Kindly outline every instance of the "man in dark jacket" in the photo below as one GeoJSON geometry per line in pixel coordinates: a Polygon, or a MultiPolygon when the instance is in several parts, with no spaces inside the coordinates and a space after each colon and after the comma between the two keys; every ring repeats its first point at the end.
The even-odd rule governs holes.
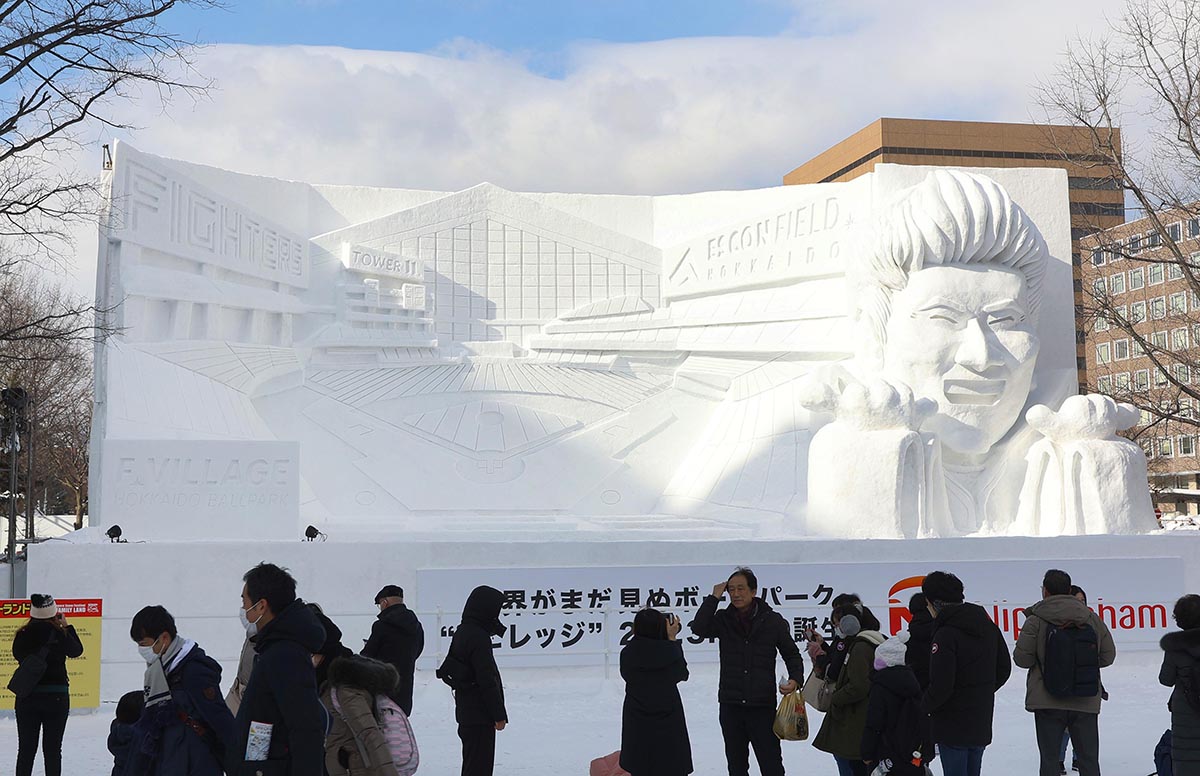
{"type": "Polygon", "coordinates": [[[319,699],[311,656],[320,650],[325,640],[324,631],[316,617],[304,602],[296,597],[296,582],[285,570],[272,564],[262,563],[245,574],[240,615],[248,635],[255,635],[254,646],[257,656],[236,717],[234,747],[228,761],[230,776],[322,776],[327,715],[319,699]]]}
{"type": "Polygon", "coordinates": [[[495,756],[495,733],[506,728],[507,720],[502,682],[493,652],[492,636],[501,636],[507,628],[499,619],[504,597],[501,591],[484,585],[474,589],[466,602],[461,623],[455,630],[447,656],[436,674],[454,690],[455,714],[463,753],[462,776],[492,776],[495,756]]]}
{"type": "Polygon", "coordinates": [[[720,655],[719,714],[730,776],[747,776],[749,772],[749,747],[753,747],[762,776],[782,776],[784,772],[780,742],[773,731],[776,702],[776,652],[782,656],[790,679],[777,690],[784,694],[794,691],[804,680],[803,662],[787,621],[763,600],[757,598],[758,580],[749,568],[737,568],[727,581],[716,585],[711,596],[706,597],[691,624],[691,631],[699,638],[718,638],[720,655]],[[718,603],[725,592],[730,595],[730,606],[718,611],[718,603]]]}
{"type": "Polygon", "coordinates": [[[907,629],[909,637],[905,659],[905,664],[912,668],[923,692],[928,687],[932,640],[935,621],[928,608],[926,599],[923,593],[916,593],[910,598],[909,607],[911,618],[907,629]]]}
{"type": "Polygon", "coordinates": [[[951,573],[936,571],[925,577],[922,587],[929,609],[935,620],[931,651],[929,684],[922,698],[922,708],[929,716],[933,741],[938,745],[944,776],[979,776],[985,748],[991,743],[995,693],[1006,683],[1011,673],[1012,665],[1003,635],[980,605],[964,602],[964,589],[961,581],[951,573]]]}
{"type": "Polygon", "coordinates": [[[131,759],[139,764],[132,772],[169,776],[221,776],[228,751],[233,748],[234,720],[220,692],[221,667],[194,642],[180,636],[172,615],[163,606],[147,606],[134,615],[129,633],[147,663],[144,708],[134,728],[134,752],[131,759]]]}
{"type": "Polygon", "coordinates": [[[361,652],[363,656],[389,663],[395,667],[400,677],[399,685],[391,697],[407,716],[412,714],[415,664],[423,651],[424,643],[423,627],[414,613],[405,606],[403,589],[395,585],[386,585],[376,596],[375,603],[381,609],[377,621],[373,624],[370,637],[361,652]]]}
{"type": "Polygon", "coordinates": [[[1116,648],[1111,634],[1103,620],[1072,594],[1070,576],[1064,571],[1053,569],[1046,572],[1043,582],[1043,600],[1025,610],[1026,620],[1013,651],[1013,659],[1017,666],[1029,669],[1027,680],[1026,709],[1034,714],[1035,728],[1040,755],[1040,776],[1059,776],[1064,764],[1061,756],[1064,732],[1068,730],[1080,776],[1100,776],[1098,719],[1103,692],[1099,679],[1099,669],[1111,665],[1116,659],[1116,648]],[[1067,697],[1051,694],[1042,667],[1046,665],[1047,636],[1052,626],[1058,629],[1091,630],[1096,640],[1095,692],[1088,696],[1067,697]]]}

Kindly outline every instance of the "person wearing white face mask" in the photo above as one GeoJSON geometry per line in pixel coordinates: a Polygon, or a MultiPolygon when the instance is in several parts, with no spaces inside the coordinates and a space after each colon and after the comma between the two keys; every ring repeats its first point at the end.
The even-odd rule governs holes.
{"type": "Polygon", "coordinates": [[[145,674],[145,704],[140,718],[134,727],[136,746],[126,773],[132,776],[219,776],[223,773],[223,763],[234,737],[234,719],[220,693],[221,667],[194,642],[179,635],[173,617],[163,606],[147,606],[136,614],[131,624],[130,635],[147,666],[145,674]]]}
{"type": "Polygon", "coordinates": [[[264,562],[245,573],[239,616],[248,637],[253,637],[256,657],[235,722],[235,743],[226,762],[226,773],[235,776],[324,776],[324,741],[330,718],[319,699],[312,656],[321,650],[327,634],[308,604],[296,597],[296,581],[285,569],[264,562]]]}

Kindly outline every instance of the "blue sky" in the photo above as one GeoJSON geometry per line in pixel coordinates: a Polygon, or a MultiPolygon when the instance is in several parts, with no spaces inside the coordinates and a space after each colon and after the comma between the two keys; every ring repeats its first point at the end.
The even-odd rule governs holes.
{"type": "Polygon", "coordinates": [[[318,45],[394,51],[430,52],[453,40],[464,39],[504,51],[529,53],[536,68],[553,73],[559,68],[557,55],[569,46],[587,40],[622,43],[711,36],[753,36],[776,35],[790,27],[798,11],[795,6],[783,0],[533,0],[501,2],[497,0],[232,0],[224,10],[181,9],[173,12],[169,24],[209,42],[261,45],[318,45]]]}

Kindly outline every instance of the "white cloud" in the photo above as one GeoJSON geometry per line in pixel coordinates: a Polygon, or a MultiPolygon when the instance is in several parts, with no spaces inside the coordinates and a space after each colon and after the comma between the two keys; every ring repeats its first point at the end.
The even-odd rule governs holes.
{"type": "MultiPolygon", "coordinates": [[[[144,127],[131,138],[142,150],[253,173],[320,182],[459,190],[485,179],[512,189],[634,193],[659,193],[775,185],[788,170],[881,115],[1021,121],[1033,115],[1032,86],[1052,69],[1070,36],[1103,26],[1102,13],[1119,10],[1119,0],[903,3],[857,0],[801,8],[791,29],[776,37],[695,38],[632,44],[584,43],[567,51],[563,77],[549,79],[530,70],[525,59],[459,40],[432,54],[296,47],[215,46],[203,52],[197,67],[219,85],[207,102],[176,104],[168,117],[134,112],[134,121],[144,127]]],[[[89,256],[81,255],[82,284],[90,285],[89,256]]]]}

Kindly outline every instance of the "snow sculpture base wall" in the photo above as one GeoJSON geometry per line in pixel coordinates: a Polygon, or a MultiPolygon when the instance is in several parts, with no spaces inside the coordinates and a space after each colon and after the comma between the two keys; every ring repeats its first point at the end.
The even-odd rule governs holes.
{"type": "MultiPolygon", "coordinates": [[[[895,502],[920,505],[928,516],[858,514],[832,522],[840,536],[942,535],[1013,530],[993,517],[1014,514],[1031,435],[1016,411],[1043,403],[1054,411],[1075,389],[1075,357],[1066,176],[1061,170],[987,169],[985,178],[927,168],[884,165],[854,182],[660,197],[514,193],[486,183],[457,193],[310,185],[254,177],[151,156],[119,143],[111,176],[111,221],[101,237],[98,301],[123,333],[97,352],[92,519],[143,539],[296,538],[309,522],[335,533],[445,537],[573,531],[581,538],[624,535],[710,537],[829,534],[827,510],[838,510],[836,492],[810,500],[810,440],[832,417],[803,400],[802,384],[863,355],[848,272],[869,253],[880,221],[907,192],[921,201],[903,212],[958,221],[973,251],[971,278],[1013,279],[987,263],[1017,250],[1002,241],[1022,234],[1035,249],[1019,281],[1041,297],[1015,325],[1039,344],[1024,355],[1017,374],[952,380],[978,406],[1002,386],[1012,411],[1000,424],[1001,494],[975,518],[951,523],[938,464],[923,467],[929,482],[895,502]]],[[[1039,533],[1077,524],[1056,515],[1033,514],[1021,524],[1039,533]]],[[[1012,318],[989,313],[983,324],[994,339],[1012,318]]],[[[1062,485],[1039,488],[1039,504],[1052,504],[1062,485]]],[[[948,434],[920,438],[934,447],[948,434]]],[[[1113,530],[1105,520],[1087,531],[1113,530]]],[[[909,493],[882,482],[885,493],[909,493]]]]}
{"type": "MultiPolygon", "coordinates": [[[[1200,534],[1179,532],[1166,535],[880,541],[795,540],[789,541],[623,541],[583,543],[571,541],[221,542],[98,544],[43,543],[30,547],[29,590],[63,597],[103,597],[106,620],[103,649],[103,698],[111,701],[140,684],[144,667],[127,635],[130,617],[145,604],[163,604],[175,615],[182,633],[201,642],[225,667],[226,683],[233,674],[243,635],[235,611],[243,572],[264,559],[292,569],[304,599],[319,602],[344,632],[344,643],[355,648],[368,633],[376,613],[371,596],[385,584],[400,584],[425,623],[428,649],[419,666],[418,684],[431,682],[438,651],[447,645],[438,626],[457,623],[459,600],[472,585],[486,583],[523,592],[525,609],[510,609],[504,619],[511,626],[498,653],[503,665],[613,666],[628,613],[598,611],[621,608],[625,588],[638,589],[642,605],[658,594],[657,605],[686,613],[677,596],[691,587],[700,598],[738,563],[757,568],[764,596],[775,596],[788,619],[816,617],[818,628],[828,615],[830,590],[858,592],[886,623],[898,628],[916,577],[934,569],[950,570],[963,578],[968,594],[992,612],[1011,641],[1020,623],[1014,611],[1032,603],[1045,568],[1058,567],[1072,573],[1113,628],[1120,648],[1157,650],[1157,640],[1168,628],[1170,607],[1179,594],[1200,588],[1200,534]]],[[[700,664],[713,657],[709,646],[689,644],[689,662],[700,664]]]]}

